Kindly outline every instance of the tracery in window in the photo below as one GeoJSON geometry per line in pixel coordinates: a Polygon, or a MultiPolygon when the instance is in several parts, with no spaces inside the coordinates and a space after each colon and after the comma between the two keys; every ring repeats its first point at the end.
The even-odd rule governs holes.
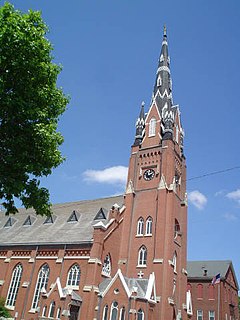
{"type": "Polygon", "coordinates": [[[7,297],[6,301],[6,305],[9,306],[14,307],[15,305],[16,300],[18,291],[20,284],[22,273],[23,269],[21,264],[18,264],[14,269],[12,273],[12,277],[11,280],[7,297]]]}
{"type": "Polygon", "coordinates": [[[137,227],[137,235],[143,235],[144,225],[144,220],[141,216],[138,220],[137,227]]]}
{"type": "Polygon", "coordinates": [[[118,312],[118,303],[115,301],[114,300],[111,306],[111,309],[110,320],[117,320],[118,312]]]}
{"type": "Polygon", "coordinates": [[[145,246],[143,246],[139,249],[138,256],[138,266],[146,266],[147,260],[147,250],[145,246]]]}
{"type": "Polygon", "coordinates": [[[142,309],[139,309],[137,313],[137,320],[144,320],[144,313],[142,309]]]}
{"type": "Polygon", "coordinates": [[[38,274],[38,277],[35,289],[34,296],[32,303],[32,309],[36,310],[35,309],[37,308],[39,300],[41,290],[44,289],[46,290],[48,282],[50,269],[48,268],[50,267],[46,264],[44,264],[41,268],[38,274]]]}
{"type": "Polygon", "coordinates": [[[106,276],[110,276],[111,274],[111,259],[110,254],[107,254],[104,260],[102,270],[102,274],[106,276]]]}
{"type": "Polygon", "coordinates": [[[156,132],[156,122],[157,122],[155,118],[151,118],[150,122],[149,123],[149,136],[155,136],[156,132]]]}
{"type": "Polygon", "coordinates": [[[150,217],[148,217],[146,221],[146,228],[145,235],[152,235],[152,218],[150,217]]]}
{"type": "Polygon", "coordinates": [[[108,305],[105,305],[103,311],[103,313],[102,320],[107,320],[108,318],[108,305]]]}
{"type": "Polygon", "coordinates": [[[55,305],[56,307],[55,301],[52,301],[50,305],[48,317],[51,318],[55,317],[54,316],[55,310],[55,305]]]}
{"type": "Polygon", "coordinates": [[[68,273],[67,284],[67,286],[79,286],[80,278],[81,273],[80,268],[78,264],[74,264],[71,268],[68,273]]]}

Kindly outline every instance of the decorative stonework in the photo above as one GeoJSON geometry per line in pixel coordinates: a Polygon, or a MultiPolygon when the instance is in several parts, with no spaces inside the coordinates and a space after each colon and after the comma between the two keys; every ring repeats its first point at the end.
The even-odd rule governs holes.
{"type": "Polygon", "coordinates": [[[57,257],[58,255],[58,250],[39,250],[37,253],[37,257],[57,257]]]}
{"type": "Polygon", "coordinates": [[[13,251],[12,254],[13,257],[25,257],[29,258],[31,255],[31,251],[29,250],[25,250],[19,251],[21,250],[15,250],[17,251],[13,251]]]}
{"type": "Polygon", "coordinates": [[[89,256],[90,254],[90,250],[86,250],[72,249],[67,249],[65,252],[65,256],[68,257],[69,257],[72,256],[70,257],[89,256]]]}

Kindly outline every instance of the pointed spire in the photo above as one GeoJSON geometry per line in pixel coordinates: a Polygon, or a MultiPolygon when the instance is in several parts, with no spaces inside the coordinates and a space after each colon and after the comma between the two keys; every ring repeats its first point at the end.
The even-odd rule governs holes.
{"type": "Polygon", "coordinates": [[[167,106],[169,109],[172,105],[172,83],[170,73],[170,58],[168,52],[167,31],[166,27],[164,24],[163,38],[161,51],[158,63],[158,67],[157,72],[156,79],[153,92],[153,96],[155,97],[157,104],[158,107],[160,111],[161,112],[163,108],[167,106]]]}
{"type": "Polygon", "coordinates": [[[140,113],[138,118],[136,122],[136,130],[134,146],[137,146],[141,144],[144,135],[145,123],[145,118],[144,107],[145,103],[143,101],[142,103],[140,113]]]}

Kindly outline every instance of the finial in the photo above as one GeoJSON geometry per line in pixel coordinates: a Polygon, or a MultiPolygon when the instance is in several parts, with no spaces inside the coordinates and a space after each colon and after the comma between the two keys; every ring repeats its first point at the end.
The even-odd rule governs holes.
{"type": "Polygon", "coordinates": [[[144,107],[145,106],[145,102],[143,101],[142,100],[141,106],[144,107]]]}
{"type": "Polygon", "coordinates": [[[167,29],[165,23],[164,26],[164,36],[167,36],[167,29]]]}

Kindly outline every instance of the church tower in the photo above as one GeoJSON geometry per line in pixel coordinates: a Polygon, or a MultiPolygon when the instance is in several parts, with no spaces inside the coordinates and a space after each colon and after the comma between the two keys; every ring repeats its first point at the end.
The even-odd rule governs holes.
{"type": "Polygon", "coordinates": [[[144,113],[144,104],[142,104],[139,116],[136,123],[136,131],[135,140],[131,149],[128,177],[125,199],[126,210],[124,216],[120,254],[119,267],[126,278],[145,279],[154,279],[154,289],[155,300],[150,319],[155,320],[187,319],[188,305],[186,298],[187,277],[186,264],[187,226],[186,179],[186,167],[183,146],[184,133],[181,122],[179,107],[173,103],[172,92],[172,85],[166,28],[164,28],[162,45],[150,107],[148,112],[144,113]]]}

